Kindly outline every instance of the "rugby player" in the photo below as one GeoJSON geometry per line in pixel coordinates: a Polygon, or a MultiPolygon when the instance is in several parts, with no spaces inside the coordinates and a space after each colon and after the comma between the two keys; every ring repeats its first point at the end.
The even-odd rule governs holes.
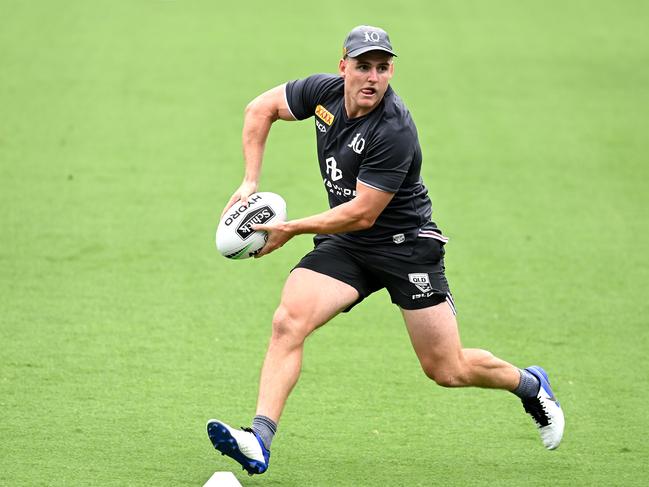
{"type": "Polygon", "coordinates": [[[216,419],[207,423],[208,436],[216,449],[240,463],[251,475],[265,472],[269,466],[270,448],[284,405],[299,376],[305,338],[340,312],[347,312],[373,292],[386,288],[394,305],[399,306],[415,352],[426,375],[441,386],[494,388],[510,391],[521,398],[525,411],[533,417],[546,449],[558,448],[564,429],[563,412],[552,391],[545,371],[539,365],[520,369],[484,350],[461,347],[454,303],[445,274],[444,261],[446,238],[431,218],[433,208],[421,175],[422,154],[415,125],[406,106],[389,84],[394,72],[394,51],[387,33],[379,27],[357,26],[345,38],[337,75],[317,74],[278,86],[258,96],[246,108],[243,132],[245,177],[226,205],[226,210],[235,203],[244,203],[258,188],[265,145],[272,124],[278,120],[303,120],[313,117],[320,171],[331,209],[305,218],[254,227],[268,233],[268,241],[257,257],[269,254],[298,234],[315,234],[314,247],[289,274],[272,325],[272,334],[261,374],[256,414],[250,428],[236,429],[216,419]]]}

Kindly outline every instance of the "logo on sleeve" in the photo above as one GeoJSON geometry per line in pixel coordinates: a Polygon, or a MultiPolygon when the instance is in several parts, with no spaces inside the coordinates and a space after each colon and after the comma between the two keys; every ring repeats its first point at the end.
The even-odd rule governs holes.
{"type": "Polygon", "coordinates": [[[318,105],[315,111],[315,115],[320,118],[323,122],[330,126],[331,126],[334,120],[334,115],[327,110],[324,106],[320,105],[318,105]]]}
{"type": "Polygon", "coordinates": [[[418,289],[425,293],[432,291],[432,287],[430,283],[429,277],[427,273],[410,273],[408,275],[409,281],[415,285],[418,289]]]}

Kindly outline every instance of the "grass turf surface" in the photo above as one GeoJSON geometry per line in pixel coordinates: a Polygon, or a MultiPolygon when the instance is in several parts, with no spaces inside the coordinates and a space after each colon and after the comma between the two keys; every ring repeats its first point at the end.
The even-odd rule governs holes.
{"type": "MultiPolygon", "coordinates": [[[[280,251],[259,261],[231,262],[218,256],[212,243],[219,210],[241,178],[240,134],[243,106],[268,87],[315,72],[335,70],[343,37],[352,26],[366,22],[386,27],[399,54],[393,85],[413,112],[425,156],[423,175],[432,195],[438,223],[452,239],[447,249],[447,272],[457,301],[464,345],[486,348],[521,367],[535,362],[547,367],[568,418],[565,440],[558,452],[545,452],[515,397],[495,391],[438,389],[421,374],[400,318],[384,292],[371,297],[351,314],[339,317],[308,340],[302,378],[290,399],[275,442],[270,472],[254,479],[237,473],[244,485],[301,486],[548,485],[645,485],[648,479],[646,363],[649,267],[647,110],[649,99],[647,4],[641,1],[559,2],[407,2],[397,8],[389,1],[366,5],[250,2],[227,6],[209,1],[0,1],[0,413],[0,485],[200,485],[215,471],[235,468],[212,450],[204,431],[205,420],[214,416],[238,425],[248,423],[254,411],[257,378],[269,332],[269,322],[287,272],[310,246],[309,237],[298,237],[280,251]]],[[[313,126],[307,123],[276,125],[269,141],[261,189],[282,193],[294,218],[320,211],[327,205],[315,161],[313,126]]]]}

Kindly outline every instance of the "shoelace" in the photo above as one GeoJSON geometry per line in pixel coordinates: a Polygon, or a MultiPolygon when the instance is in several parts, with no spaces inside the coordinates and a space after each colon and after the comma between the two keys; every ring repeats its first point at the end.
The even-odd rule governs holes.
{"type": "Polygon", "coordinates": [[[525,411],[532,416],[535,421],[541,427],[547,426],[551,423],[548,414],[540,400],[536,397],[522,400],[524,407],[525,411]]]}

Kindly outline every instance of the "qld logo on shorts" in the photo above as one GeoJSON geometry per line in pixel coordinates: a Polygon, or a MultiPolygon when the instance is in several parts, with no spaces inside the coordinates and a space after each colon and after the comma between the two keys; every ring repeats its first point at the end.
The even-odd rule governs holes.
{"type": "Polygon", "coordinates": [[[270,206],[263,206],[248,214],[245,218],[239,225],[236,230],[236,232],[243,241],[253,235],[254,231],[251,227],[257,224],[264,224],[271,220],[275,215],[275,213],[270,206]]]}
{"type": "Polygon", "coordinates": [[[427,273],[410,273],[408,275],[409,281],[415,285],[418,289],[425,293],[429,292],[433,290],[431,285],[429,277],[427,273]]]}

